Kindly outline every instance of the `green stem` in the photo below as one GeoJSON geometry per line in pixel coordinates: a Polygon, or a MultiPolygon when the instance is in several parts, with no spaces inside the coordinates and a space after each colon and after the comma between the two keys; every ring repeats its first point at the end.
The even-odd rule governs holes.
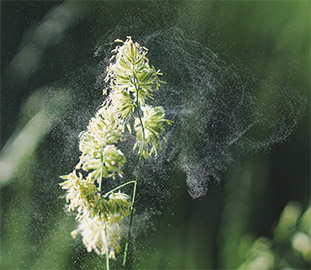
{"type": "MultiPolygon", "coordinates": [[[[109,260],[109,256],[108,251],[109,253],[108,240],[107,241],[108,236],[105,228],[104,232],[105,236],[106,255],[106,270],[110,270],[109,260]]],[[[99,185],[99,192],[103,191],[102,190],[103,174],[103,165],[104,167],[103,161],[103,157],[101,157],[101,161],[102,165],[101,169],[99,185]]]]}
{"type": "Polygon", "coordinates": [[[130,181],[128,182],[127,182],[111,190],[105,194],[104,193],[104,198],[108,196],[108,195],[121,188],[127,185],[134,183],[135,185],[136,181],[130,181]]]}
{"type": "Polygon", "coordinates": [[[136,195],[137,183],[139,175],[139,171],[144,149],[145,132],[144,127],[140,113],[139,108],[140,110],[139,106],[138,95],[139,95],[138,90],[137,83],[136,85],[137,79],[135,72],[134,74],[134,78],[135,82],[134,83],[136,91],[136,99],[137,111],[140,122],[142,127],[142,131],[143,135],[142,142],[140,149],[140,153],[138,163],[136,169],[136,177],[133,189],[132,202],[131,208],[130,219],[128,234],[127,241],[125,247],[123,259],[123,267],[125,267],[127,258],[128,248],[131,235],[131,230],[133,218],[134,207],[136,195]]]}
{"type": "Polygon", "coordinates": [[[102,164],[101,171],[99,184],[99,188],[98,189],[100,193],[102,189],[102,184],[103,180],[102,182],[103,178],[103,166],[104,166],[103,162],[103,158],[101,155],[101,162],[102,164]]]}
{"type": "Polygon", "coordinates": [[[138,178],[136,175],[136,180],[134,184],[132,199],[131,211],[130,218],[129,228],[128,232],[128,236],[127,241],[125,247],[123,259],[123,266],[127,265],[126,264],[127,255],[128,251],[129,242],[131,234],[131,229],[133,217],[133,213],[135,200],[136,195],[137,179],[138,178]]]}
{"type": "Polygon", "coordinates": [[[109,253],[108,248],[108,239],[107,239],[108,237],[106,229],[105,228],[104,234],[105,232],[105,237],[106,253],[106,270],[109,270],[110,269],[109,260],[109,256],[108,251],[109,253]]]}

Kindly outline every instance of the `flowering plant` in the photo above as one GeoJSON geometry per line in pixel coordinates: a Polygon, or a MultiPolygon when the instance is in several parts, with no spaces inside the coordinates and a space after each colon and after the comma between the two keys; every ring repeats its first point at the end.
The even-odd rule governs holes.
{"type": "Polygon", "coordinates": [[[82,237],[83,242],[89,252],[93,250],[99,255],[106,254],[107,269],[109,269],[109,258],[115,258],[115,252],[120,252],[121,229],[120,224],[125,217],[130,216],[129,230],[123,258],[123,264],[125,266],[132,222],[139,168],[142,158],[157,154],[157,149],[161,146],[160,141],[164,133],[164,123],[172,123],[165,118],[164,108],[160,107],[153,107],[147,104],[148,100],[153,98],[153,91],[158,89],[162,82],[159,78],[160,71],[149,65],[149,61],[147,57],[147,49],[132,41],[131,37],[127,37],[126,41],[115,40],[121,44],[114,49],[107,71],[106,82],[110,84],[104,91],[106,99],[89,123],[86,131],[81,132],[79,148],[82,153],[80,159],[73,172],[60,178],[66,180],[60,184],[66,191],[67,211],[76,211],[79,225],[72,233],[73,238],[79,233],[82,237]],[[102,187],[103,179],[115,179],[117,175],[123,177],[122,168],[127,158],[117,146],[124,140],[124,135],[126,130],[131,133],[133,129],[136,136],[136,142],[133,148],[139,154],[135,180],[128,181],[113,189],[105,192],[102,187]],[[132,196],[122,193],[120,189],[133,183],[133,192],[132,196]]]}

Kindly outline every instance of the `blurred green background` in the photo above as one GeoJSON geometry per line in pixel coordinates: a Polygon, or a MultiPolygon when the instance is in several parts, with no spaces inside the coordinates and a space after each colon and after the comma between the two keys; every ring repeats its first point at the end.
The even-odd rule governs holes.
{"type": "MultiPolygon", "coordinates": [[[[0,153],[1,223],[1,245],[0,262],[1,269],[104,269],[105,259],[92,253],[87,253],[80,240],[73,240],[69,234],[75,227],[75,218],[64,211],[63,191],[58,187],[58,176],[69,172],[78,158],[77,133],[71,133],[73,125],[75,131],[82,131],[102,99],[100,91],[94,89],[98,64],[94,56],[97,43],[117,25],[127,25],[138,19],[142,27],[141,32],[177,26],[190,38],[206,46],[229,64],[241,66],[265,81],[273,81],[276,90],[286,86],[294,89],[304,98],[306,105],[292,133],[287,139],[267,150],[251,152],[233,160],[219,183],[210,183],[208,192],[204,197],[194,200],[188,194],[185,174],[177,169],[171,170],[166,188],[170,196],[155,211],[160,213],[148,218],[146,229],[138,227],[135,240],[132,244],[129,268],[138,269],[310,269],[310,263],[310,106],[310,1],[304,1],[74,1],[70,2],[52,1],[1,1],[1,149],[0,153]],[[68,145],[76,149],[74,153],[65,150],[68,145]],[[73,111],[77,114],[76,118],[67,118],[73,111]],[[84,121],[78,122],[79,116],[84,121]]],[[[120,268],[121,259],[111,263],[113,268],[120,268]]],[[[141,195],[141,201],[148,200],[141,195]]]]}

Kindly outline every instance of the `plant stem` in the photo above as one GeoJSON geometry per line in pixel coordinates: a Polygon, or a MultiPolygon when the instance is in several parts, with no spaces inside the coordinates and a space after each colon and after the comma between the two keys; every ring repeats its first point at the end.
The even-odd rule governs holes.
{"type": "Polygon", "coordinates": [[[136,178],[134,183],[132,199],[132,203],[131,210],[129,228],[127,241],[125,247],[123,259],[123,267],[125,267],[126,263],[127,256],[129,243],[131,235],[131,229],[133,218],[134,207],[136,195],[137,183],[139,175],[139,170],[143,154],[144,147],[145,133],[144,126],[141,118],[138,98],[139,93],[138,92],[138,87],[136,83],[137,82],[137,78],[134,72],[134,83],[136,91],[136,99],[137,111],[141,126],[142,126],[142,131],[143,135],[142,142],[140,149],[140,153],[138,163],[136,169],[136,178]]]}
{"type": "Polygon", "coordinates": [[[137,182],[135,181],[131,181],[127,182],[111,190],[105,194],[104,193],[104,198],[108,196],[108,195],[121,188],[125,186],[133,183],[134,184],[137,182]]]}
{"type": "Polygon", "coordinates": [[[107,239],[108,237],[106,229],[104,231],[105,235],[105,239],[106,251],[106,270],[109,270],[110,269],[109,260],[109,256],[108,251],[109,253],[108,248],[108,239],[107,239]]]}
{"type": "Polygon", "coordinates": [[[99,184],[99,188],[98,189],[100,193],[102,189],[103,175],[103,166],[104,166],[103,162],[103,158],[101,155],[101,162],[102,164],[101,171],[99,184]]]}
{"type": "MultiPolygon", "coordinates": [[[[105,228],[104,232],[105,236],[106,253],[106,270],[110,270],[109,260],[109,256],[108,251],[109,253],[108,240],[107,241],[108,236],[105,228]]],[[[103,158],[101,156],[101,160],[102,164],[100,177],[99,186],[99,192],[103,191],[102,190],[103,174],[103,166],[104,166],[103,162],[103,158]]]]}
{"type": "Polygon", "coordinates": [[[125,247],[123,261],[123,266],[127,265],[126,264],[126,261],[127,257],[128,249],[131,233],[131,228],[133,219],[133,215],[135,200],[136,196],[137,182],[139,173],[139,169],[141,161],[142,154],[140,154],[139,160],[136,171],[136,180],[134,184],[133,190],[132,201],[131,211],[130,218],[129,228],[128,232],[128,236],[127,241],[125,247]]]}

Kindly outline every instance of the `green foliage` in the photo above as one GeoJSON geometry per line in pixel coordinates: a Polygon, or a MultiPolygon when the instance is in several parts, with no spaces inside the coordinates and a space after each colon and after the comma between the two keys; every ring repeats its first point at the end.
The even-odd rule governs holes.
{"type": "Polygon", "coordinates": [[[310,262],[311,256],[311,225],[310,214],[311,208],[309,207],[301,216],[301,211],[299,205],[291,201],[285,208],[282,213],[279,221],[274,231],[274,238],[270,239],[264,237],[260,237],[251,244],[246,252],[242,254],[244,262],[240,265],[238,269],[252,269],[256,270],[265,269],[295,269],[298,267],[302,268],[310,262]],[[309,219],[305,219],[307,215],[309,219]]]}

